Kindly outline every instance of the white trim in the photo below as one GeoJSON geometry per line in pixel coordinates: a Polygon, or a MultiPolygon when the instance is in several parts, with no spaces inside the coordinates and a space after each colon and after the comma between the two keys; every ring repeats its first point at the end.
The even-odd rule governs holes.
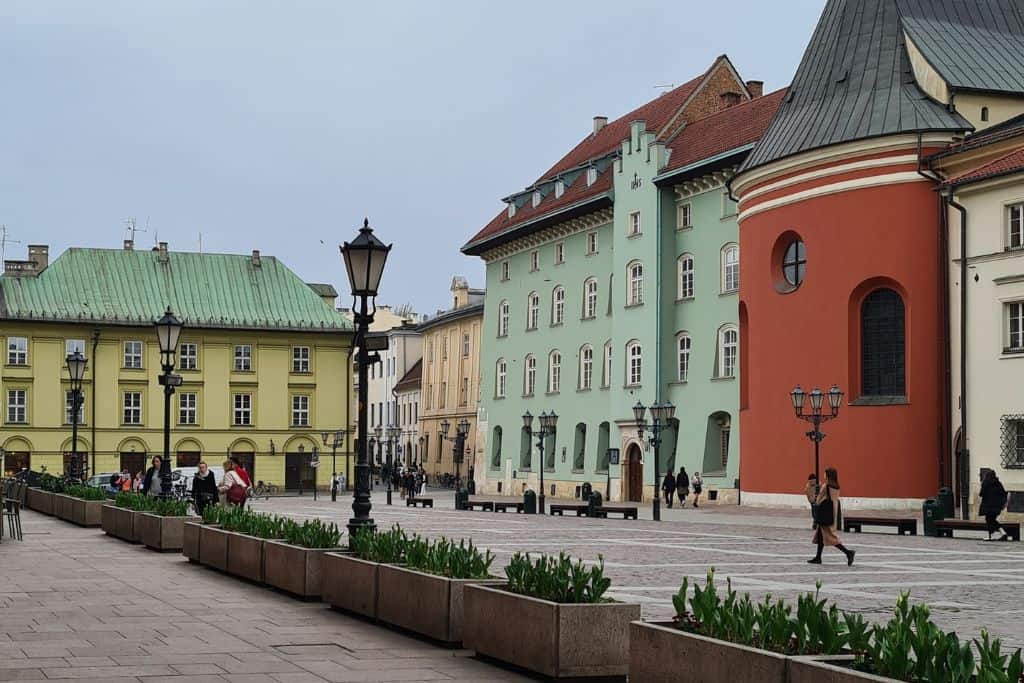
{"type": "Polygon", "coordinates": [[[793,176],[771,183],[760,186],[743,195],[739,202],[744,203],[753,198],[782,188],[831,175],[835,175],[858,170],[910,163],[915,163],[917,159],[916,154],[903,155],[886,157],[876,157],[819,169],[793,176]]]}
{"type": "MultiPolygon", "coordinates": [[[[924,499],[910,498],[868,498],[843,496],[842,500],[844,511],[849,512],[855,510],[909,510],[920,511],[924,499]]],[[[801,494],[767,493],[753,492],[742,489],[741,498],[743,505],[774,507],[803,508],[807,509],[809,518],[810,505],[805,495],[801,494]]]]}

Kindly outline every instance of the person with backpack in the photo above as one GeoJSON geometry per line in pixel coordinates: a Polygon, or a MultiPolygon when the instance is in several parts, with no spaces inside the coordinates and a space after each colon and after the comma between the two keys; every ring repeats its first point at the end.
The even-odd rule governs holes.
{"type": "MultiPolygon", "coordinates": [[[[848,567],[854,563],[855,550],[848,549],[841,543],[837,532],[841,510],[841,501],[837,470],[831,467],[826,469],[826,482],[814,498],[808,493],[809,501],[816,506],[815,528],[813,540],[817,547],[816,556],[807,562],[811,564],[821,564],[823,548],[827,545],[835,547],[846,555],[848,567]]],[[[808,484],[807,492],[811,490],[808,484]]]]}
{"type": "Polygon", "coordinates": [[[234,461],[227,460],[223,463],[224,475],[220,484],[217,488],[219,493],[223,495],[226,503],[230,505],[243,506],[246,501],[248,486],[234,467],[234,461]]]}
{"type": "Polygon", "coordinates": [[[1001,482],[993,470],[984,468],[981,478],[980,498],[981,500],[979,512],[985,519],[988,534],[987,541],[997,540],[1006,541],[1009,537],[1004,527],[999,523],[997,519],[1007,504],[1008,494],[1001,482]],[[997,530],[1002,530],[1002,535],[997,539],[993,539],[992,534],[997,530]]]}
{"type": "Polygon", "coordinates": [[[680,504],[680,508],[684,508],[689,493],[690,481],[689,476],[684,467],[680,467],[679,472],[676,477],[676,495],[680,504]]]}
{"type": "Polygon", "coordinates": [[[691,485],[694,495],[693,508],[699,508],[699,499],[702,492],[702,487],[703,483],[699,472],[695,472],[691,481],[691,485]]]}
{"type": "Polygon", "coordinates": [[[666,473],[662,483],[662,489],[667,507],[671,509],[672,505],[673,495],[676,489],[676,480],[670,468],[666,473]]]}

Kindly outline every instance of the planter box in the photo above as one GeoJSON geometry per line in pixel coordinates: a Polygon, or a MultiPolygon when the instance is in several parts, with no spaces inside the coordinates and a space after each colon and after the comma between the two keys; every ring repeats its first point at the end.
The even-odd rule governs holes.
{"type": "Polygon", "coordinates": [[[130,509],[118,507],[110,503],[102,505],[101,520],[101,525],[105,533],[125,541],[135,543],[139,542],[134,523],[136,512],[130,509]]]}
{"type": "Polygon", "coordinates": [[[184,535],[184,525],[186,521],[194,521],[199,518],[193,517],[162,516],[141,512],[136,514],[134,522],[135,529],[140,542],[152,549],[164,552],[169,551],[181,551],[183,547],[184,535]]]}
{"type": "MultiPolygon", "coordinates": [[[[569,677],[623,676],[628,673],[630,657],[630,623],[640,618],[640,605],[623,603],[562,604],[515,594],[498,587],[469,584],[464,590],[464,646],[479,653],[556,678],[569,677]]],[[[690,680],[688,667],[684,673],[675,672],[678,681],[680,674],[690,680]]]]}
{"type": "Polygon", "coordinates": [[[183,530],[183,544],[182,551],[183,555],[187,557],[190,562],[196,563],[200,562],[200,534],[203,525],[198,521],[189,521],[185,523],[183,530]]]}
{"type": "Polygon", "coordinates": [[[312,549],[290,545],[281,541],[264,540],[263,545],[263,563],[264,583],[292,594],[304,598],[320,597],[321,588],[322,557],[329,552],[337,552],[341,548],[321,549],[312,549]]]}
{"type": "Polygon", "coordinates": [[[83,527],[100,527],[102,520],[102,508],[106,504],[106,500],[86,500],[63,495],[59,495],[55,503],[60,511],[60,518],[83,527]]]}
{"type": "Polygon", "coordinates": [[[225,532],[227,536],[227,573],[256,582],[263,583],[264,579],[263,551],[264,539],[235,532],[225,532]]]}
{"type": "Polygon", "coordinates": [[[629,679],[654,683],[667,683],[679,680],[681,675],[694,683],[711,683],[719,681],[734,683],[788,683],[790,657],[768,651],[731,643],[679,630],[673,627],[671,622],[656,623],[636,621],[630,625],[629,648],[629,679]]]}
{"type": "Polygon", "coordinates": [[[27,492],[26,504],[29,509],[51,516],[54,514],[53,503],[54,494],[38,488],[29,488],[27,492]]]}
{"type": "Polygon", "coordinates": [[[506,583],[504,579],[458,580],[421,572],[394,565],[380,565],[378,572],[377,618],[382,622],[403,628],[446,643],[461,643],[463,638],[463,596],[465,586],[469,584],[488,585],[502,585],[506,583]]]}
{"type": "Polygon", "coordinates": [[[68,497],[62,494],[52,493],[52,515],[62,520],[67,520],[68,514],[66,510],[68,500],[68,497]]]}
{"type": "Polygon", "coordinates": [[[348,553],[333,552],[325,554],[321,560],[322,578],[321,587],[322,599],[333,607],[373,619],[377,619],[378,593],[378,579],[380,564],[359,559],[348,553]]]}
{"type": "Polygon", "coordinates": [[[199,560],[201,564],[222,571],[227,571],[227,533],[214,526],[203,525],[200,529],[199,538],[199,560]]]}
{"type": "Polygon", "coordinates": [[[894,683],[895,679],[888,678],[856,671],[842,665],[854,661],[854,656],[844,655],[825,657],[795,657],[790,660],[789,671],[789,683],[894,683]]]}

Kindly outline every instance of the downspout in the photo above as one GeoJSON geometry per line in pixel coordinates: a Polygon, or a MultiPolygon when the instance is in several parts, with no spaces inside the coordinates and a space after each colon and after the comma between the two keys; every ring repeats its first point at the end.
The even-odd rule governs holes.
{"type": "Polygon", "coordinates": [[[958,453],[961,507],[961,515],[964,520],[969,519],[969,475],[970,471],[969,460],[967,381],[967,328],[968,314],[967,301],[968,271],[967,244],[967,225],[968,221],[967,210],[953,198],[953,185],[946,190],[945,199],[947,204],[960,212],[960,328],[959,332],[960,346],[960,398],[961,448],[958,453]]]}
{"type": "Polygon", "coordinates": [[[94,328],[92,336],[92,348],[91,357],[93,362],[92,373],[92,389],[90,399],[90,419],[91,425],[90,429],[91,449],[91,474],[96,476],[96,424],[97,420],[95,411],[97,390],[97,365],[98,361],[97,352],[97,348],[100,337],[100,328],[94,328]]]}

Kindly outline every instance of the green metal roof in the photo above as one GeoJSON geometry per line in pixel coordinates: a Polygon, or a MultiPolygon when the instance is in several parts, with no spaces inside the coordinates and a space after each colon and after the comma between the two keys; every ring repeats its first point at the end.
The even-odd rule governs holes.
{"type": "Polygon", "coordinates": [[[151,325],[170,304],[174,312],[187,326],[199,328],[230,328],[323,331],[351,330],[352,324],[275,257],[261,256],[257,267],[249,255],[167,252],[165,262],[158,251],[70,248],[37,276],[0,277],[0,319],[133,325],[151,325]]]}

